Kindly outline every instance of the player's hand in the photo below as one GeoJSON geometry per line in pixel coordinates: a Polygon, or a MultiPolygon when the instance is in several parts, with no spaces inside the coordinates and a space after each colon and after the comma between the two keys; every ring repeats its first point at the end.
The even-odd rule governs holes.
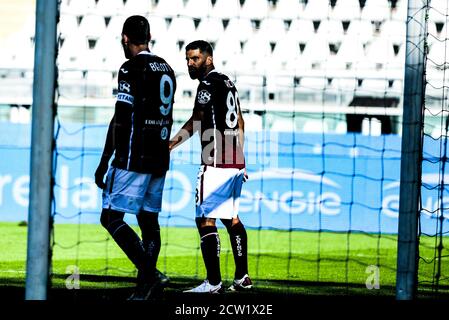
{"type": "Polygon", "coordinates": [[[176,141],[172,140],[170,140],[169,143],[169,152],[171,152],[174,147],[176,143],[176,141]]]}
{"type": "Polygon", "coordinates": [[[243,182],[246,182],[248,179],[249,178],[247,172],[246,167],[244,170],[243,178],[243,182]]]}
{"type": "Polygon", "coordinates": [[[106,184],[104,182],[104,177],[107,171],[108,167],[108,163],[103,161],[101,161],[98,167],[95,172],[95,183],[100,189],[104,189],[106,188],[106,184]]]}

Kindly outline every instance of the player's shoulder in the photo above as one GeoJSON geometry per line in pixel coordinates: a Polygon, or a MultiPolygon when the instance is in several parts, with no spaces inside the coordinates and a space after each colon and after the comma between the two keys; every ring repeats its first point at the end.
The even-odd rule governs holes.
{"type": "Polygon", "coordinates": [[[119,76],[124,77],[122,76],[127,76],[132,68],[132,64],[131,60],[126,60],[120,67],[119,72],[119,76]]]}
{"type": "Polygon", "coordinates": [[[213,69],[200,83],[204,86],[226,86],[230,88],[234,87],[234,83],[231,81],[227,75],[218,71],[214,70],[213,69]]]}
{"type": "Polygon", "coordinates": [[[208,74],[202,82],[206,84],[208,84],[217,86],[224,86],[230,88],[234,87],[235,86],[233,81],[225,74],[214,70],[208,74]]]}

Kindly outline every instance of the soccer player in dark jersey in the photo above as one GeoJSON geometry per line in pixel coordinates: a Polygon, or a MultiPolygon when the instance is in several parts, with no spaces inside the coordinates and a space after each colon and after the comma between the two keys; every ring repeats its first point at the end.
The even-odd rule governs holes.
{"type": "Polygon", "coordinates": [[[146,18],[138,15],[128,18],[124,23],[122,33],[122,44],[127,61],[121,66],[118,76],[118,91],[114,115],[110,123],[102,156],[95,174],[95,182],[103,191],[103,208],[100,220],[102,224],[138,270],[136,292],[129,298],[137,300],[146,299],[167,284],[168,278],[155,268],[161,244],[158,214],[161,209],[162,195],[166,172],[169,167],[169,139],[173,121],[172,114],[173,99],[176,88],[175,73],[165,60],[149,51],[148,44],[151,37],[149,24],[146,18]],[[135,214],[141,231],[142,240],[123,219],[125,213],[135,214]],[[114,157],[109,168],[109,159],[114,157]],[[107,171],[106,182],[103,180],[107,171]]]}
{"type": "Polygon", "coordinates": [[[220,242],[215,219],[219,218],[226,227],[230,237],[236,269],[233,283],[228,290],[232,291],[250,289],[253,285],[248,275],[247,254],[247,236],[245,228],[238,216],[239,199],[243,182],[247,178],[243,151],[244,137],[244,123],[240,108],[237,90],[233,82],[225,75],[216,71],[213,62],[213,51],[211,46],[207,41],[198,40],[186,45],[186,59],[190,77],[200,81],[197,91],[195,103],[191,117],[169,143],[171,150],[187,140],[198,130],[201,139],[202,153],[201,165],[197,181],[196,200],[196,222],[201,239],[201,249],[207,273],[207,278],[201,285],[185,292],[197,292],[218,293],[222,291],[222,285],[219,260],[220,250],[220,242]]]}

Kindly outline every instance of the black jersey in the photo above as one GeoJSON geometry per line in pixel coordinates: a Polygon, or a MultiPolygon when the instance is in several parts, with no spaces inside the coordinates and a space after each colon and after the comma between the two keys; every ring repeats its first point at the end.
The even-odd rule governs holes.
{"type": "Polygon", "coordinates": [[[240,104],[237,90],[233,82],[224,74],[212,70],[200,83],[197,90],[194,109],[204,112],[203,113],[200,136],[202,148],[202,164],[225,168],[237,168],[241,169],[245,167],[244,155],[239,138],[239,130],[238,115],[240,112],[240,104]]]}
{"type": "Polygon", "coordinates": [[[144,51],[124,63],[119,70],[118,79],[118,91],[114,117],[111,123],[113,132],[112,141],[114,152],[114,158],[111,165],[118,168],[141,173],[163,173],[169,169],[169,139],[173,122],[172,109],[176,87],[176,81],[174,72],[164,59],[149,52],[144,51]]]}

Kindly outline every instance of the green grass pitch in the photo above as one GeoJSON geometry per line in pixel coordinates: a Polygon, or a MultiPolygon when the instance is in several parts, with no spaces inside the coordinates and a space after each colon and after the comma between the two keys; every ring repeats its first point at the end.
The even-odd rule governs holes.
{"type": "MultiPolygon", "coordinates": [[[[355,233],[345,233],[261,230],[248,230],[249,271],[255,285],[255,292],[264,293],[282,293],[302,295],[318,295],[333,296],[337,295],[378,296],[395,297],[397,238],[393,235],[379,235],[355,233]],[[366,269],[372,265],[379,266],[379,289],[368,289],[366,283],[372,272],[366,269]]],[[[54,233],[52,289],[66,290],[66,281],[75,265],[79,271],[80,289],[87,291],[100,289],[104,292],[131,292],[134,285],[135,269],[123,253],[100,225],[56,224],[54,233]]],[[[199,247],[199,238],[195,228],[161,227],[162,246],[157,267],[171,278],[171,284],[165,291],[180,292],[185,288],[199,284],[206,275],[199,247]]],[[[14,223],[0,223],[0,288],[23,288],[25,280],[27,228],[14,223]]],[[[423,258],[420,264],[420,292],[424,294],[429,291],[434,265],[423,261],[431,261],[434,254],[433,246],[435,238],[421,239],[420,254],[423,258]]],[[[233,278],[234,264],[228,236],[225,229],[219,228],[221,243],[221,272],[225,284],[229,285],[233,278]]],[[[449,262],[442,263],[442,274],[449,274],[449,262]]],[[[448,280],[443,278],[441,283],[447,288],[448,280]]],[[[445,247],[445,256],[449,250],[445,247]]]]}

